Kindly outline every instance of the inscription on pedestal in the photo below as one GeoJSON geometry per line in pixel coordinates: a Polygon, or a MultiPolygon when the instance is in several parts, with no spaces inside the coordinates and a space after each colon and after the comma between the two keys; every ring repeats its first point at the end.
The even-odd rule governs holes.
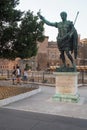
{"type": "Polygon", "coordinates": [[[56,76],[56,91],[57,93],[68,94],[75,94],[76,92],[76,90],[77,86],[76,88],[77,82],[76,84],[77,79],[76,81],[76,76],[74,75],[60,75],[56,76]]]}

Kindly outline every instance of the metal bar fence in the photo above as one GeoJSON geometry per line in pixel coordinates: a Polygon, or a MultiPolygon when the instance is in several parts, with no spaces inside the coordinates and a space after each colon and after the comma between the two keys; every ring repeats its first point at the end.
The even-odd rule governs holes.
{"type": "MultiPolygon", "coordinates": [[[[31,82],[33,82],[46,83],[51,84],[55,84],[55,74],[54,76],[53,72],[49,72],[39,71],[30,71],[32,72],[28,72],[28,81],[31,82]]],[[[78,84],[83,84],[83,85],[87,84],[87,71],[79,71],[78,80],[78,84]]],[[[12,70],[9,70],[5,71],[1,70],[0,73],[0,77],[1,81],[3,79],[9,79],[7,80],[12,79],[12,70]]],[[[21,78],[23,76],[22,74],[21,78]]]]}

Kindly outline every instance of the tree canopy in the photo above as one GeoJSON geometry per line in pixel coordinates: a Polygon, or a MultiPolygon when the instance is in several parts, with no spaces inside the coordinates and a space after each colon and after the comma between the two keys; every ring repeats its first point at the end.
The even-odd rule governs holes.
{"type": "Polygon", "coordinates": [[[18,23],[21,19],[22,14],[24,13],[19,10],[15,9],[15,7],[19,4],[19,0],[1,0],[0,3],[0,57],[5,58],[10,58],[14,57],[12,54],[12,47],[14,43],[14,42],[16,39],[16,37],[18,29],[18,25],[17,21],[18,23]]]}
{"type": "Polygon", "coordinates": [[[43,33],[44,31],[44,26],[43,28],[44,23],[43,22],[38,20],[38,16],[35,16],[32,11],[28,10],[30,11],[25,12],[25,13],[20,10],[17,10],[16,7],[19,3],[19,0],[1,0],[0,3],[0,57],[3,58],[7,58],[12,59],[17,57],[24,58],[28,58],[36,55],[37,51],[37,41],[43,41],[44,37],[43,33]]]}
{"type": "Polygon", "coordinates": [[[23,19],[22,20],[21,24],[20,25],[17,37],[17,42],[15,42],[15,45],[14,50],[18,52],[17,56],[23,58],[29,58],[36,55],[38,47],[37,49],[37,41],[43,41],[44,39],[43,33],[44,31],[43,24],[44,24],[43,22],[38,20],[38,16],[34,15],[33,12],[31,12],[30,10],[26,12],[23,19]]]}

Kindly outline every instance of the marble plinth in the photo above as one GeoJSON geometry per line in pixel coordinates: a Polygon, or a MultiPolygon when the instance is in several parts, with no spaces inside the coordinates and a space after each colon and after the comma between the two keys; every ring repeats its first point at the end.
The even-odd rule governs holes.
{"type": "Polygon", "coordinates": [[[69,102],[78,102],[79,100],[80,94],[79,96],[78,89],[78,72],[54,72],[54,73],[56,77],[56,92],[54,96],[53,97],[54,100],[62,101],[69,102]]]}

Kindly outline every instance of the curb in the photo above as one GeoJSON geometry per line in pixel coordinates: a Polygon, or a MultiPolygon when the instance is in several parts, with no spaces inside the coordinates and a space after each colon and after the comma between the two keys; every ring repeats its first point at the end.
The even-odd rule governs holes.
{"type": "Polygon", "coordinates": [[[0,107],[5,106],[3,105],[7,105],[14,102],[24,99],[38,93],[41,92],[41,88],[37,88],[39,89],[33,90],[30,92],[28,92],[21,94],[11,97],[4,99],[0,100],[0,107]]]}

